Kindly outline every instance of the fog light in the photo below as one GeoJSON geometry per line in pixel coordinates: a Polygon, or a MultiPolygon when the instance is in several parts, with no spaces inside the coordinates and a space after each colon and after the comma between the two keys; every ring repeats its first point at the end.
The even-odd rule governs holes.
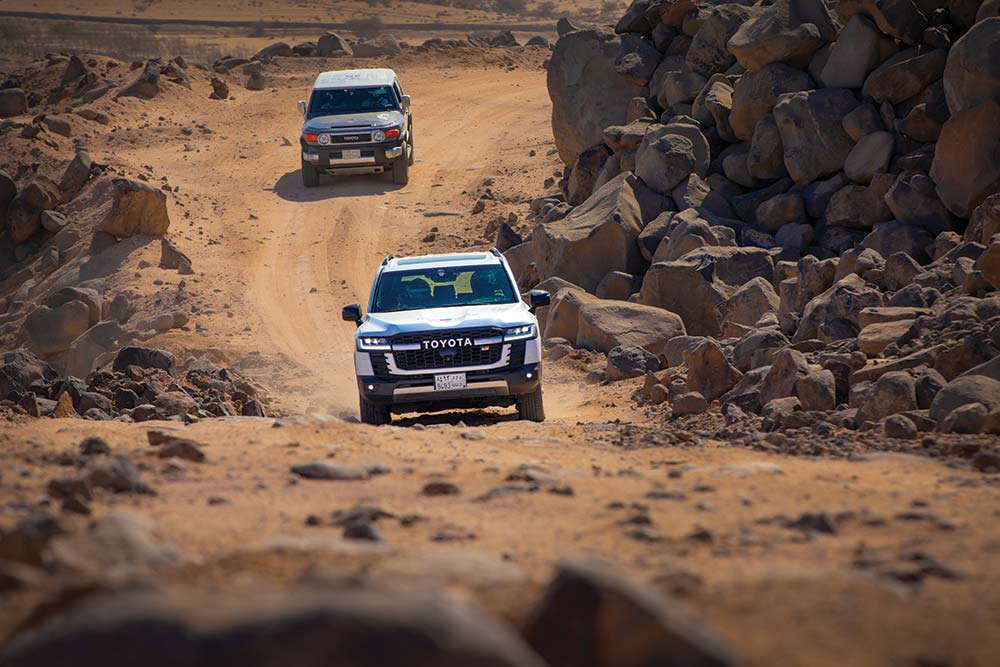
{"type": "Polygon", "coordinates": [[[385,154],[386,158],[392,159],[397,158],[401,156],[403,152],[402,146],[398,146],[390,149],[386,149],[385,154]]]}
{"type": "Polygon", "coordinates": [[[319,154],[311,152],[303,152],[303,159],[310,161],[319,161],[319,154]]]}
{"type": "Polygon", "coordinates": [[[530,373],[526,373],[526,378],[530,380],[531,379],[533,378],[533,374],[529,372],[530,373]]]}
{"type": "Polygon", "coordinates": [[[374,385],[369,384],[367,388],[368,388],[369,391],[374,391],[375,388],[374,385]]]}

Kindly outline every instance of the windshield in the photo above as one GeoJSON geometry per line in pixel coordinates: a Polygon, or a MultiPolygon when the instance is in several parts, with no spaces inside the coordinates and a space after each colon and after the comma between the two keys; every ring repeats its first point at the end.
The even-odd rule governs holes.
{"type": "Polygon", "coordinates": [[[516,303],[519,297],[506,272],[500,265],[445,268],[431,268],[419,270],[383,273],[378,283],[371,312],[389,312],[443,307],[516,303]]]}
{"type": "Polygon", "coordinates": [[[308,112],[309,117],[328,115],[338,115],[380,112],[400,109],[392,86],[382,86],[380,87],[341,89],[324,89],[314,90],[311,97],[308,112]]]}

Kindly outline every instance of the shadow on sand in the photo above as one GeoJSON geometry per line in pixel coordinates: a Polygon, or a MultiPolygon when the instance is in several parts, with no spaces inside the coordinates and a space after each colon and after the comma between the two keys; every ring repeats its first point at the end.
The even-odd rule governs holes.
{"type": "Polygon", "coordinates": [[[302,185],[300,169],[284,173],[274,185],[273,191],[284,200],[295,202],[313,202],[348,197],[354,197],[384,194],[398,190],[404,187],[393,183],[389,175],[381,174],[341,176],[337,177],[326,174],[320,176],[319,187],[307,188],[302,185]]]}

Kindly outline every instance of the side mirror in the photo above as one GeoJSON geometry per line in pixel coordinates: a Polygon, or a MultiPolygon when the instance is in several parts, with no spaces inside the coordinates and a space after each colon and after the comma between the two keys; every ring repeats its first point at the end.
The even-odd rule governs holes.
{"type": "Polygon", "coordinates": [[[542,290],[531,290],[529,294],[530,311],[533,312],[538,308],[550,305],[551,301],[551,297],[549,292],[542,290]]]}
{"type": "Polygon", "coordinates": [[[306,102],[303,100],[299,100],[297,104],[298,109],[300,114],[303,116],[307,115],[306,114],[306,102]]]}
{"type": "Polygon", "coordinates": [[[362,322],[362,314],[360,305],[356,304],[349,304],[351,305],[344,306],[342,310],[342,320],[352,322],[359,326],[362,322]]]}
{"type": "Polygon", "coordinates": [[[403,111],[409,111],[411,102],[411,97],[408,95],[402,95],[400,103],[401,103],[401,107],[403,111]]]}

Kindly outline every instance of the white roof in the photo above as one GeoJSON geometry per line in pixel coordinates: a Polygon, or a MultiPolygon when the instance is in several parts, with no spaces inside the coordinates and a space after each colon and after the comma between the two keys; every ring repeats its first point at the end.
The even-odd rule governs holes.
{"type": "Polygon", "coordinates": [[[396,78],[394,70],[382,68],[383,69],[363,69],[332,71],[324,72],[318,75],[313,87],[317,89],[363,86],[377,86],[392,85],[396,78]]]}
{"type": "Polygon", "coordinates": [[[500,258],[490,252],[473,252],[471,253],[453,253],[394,258],[390,260],[384,268],[385,271],[399,271],[417,269],[425,267],[435,267],[450,268],[458,266],[500,265],[500,258]]]}

